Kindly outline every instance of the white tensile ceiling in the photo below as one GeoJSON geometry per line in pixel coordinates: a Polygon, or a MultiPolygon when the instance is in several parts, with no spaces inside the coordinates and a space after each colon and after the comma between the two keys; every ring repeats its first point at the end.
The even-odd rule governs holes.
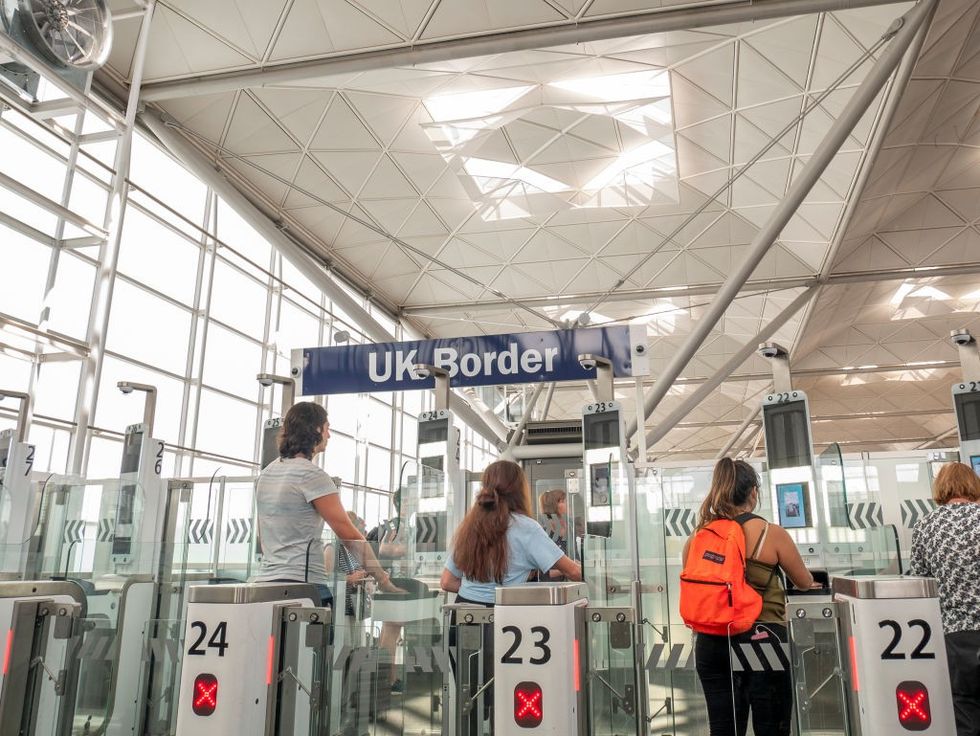
{"type": "MultiPolygon", "coordinates": [[[[680,2],[627,0],[230,0],[159,0],[150,36],[144,90],[168,90],[156,103],[193,143],[269,213],[357,285],[428,335],[443,336],[548,328],[590,307],[592,323],[631,319],[648,325],[655,376],[678,348],[874,63],[868,52],[911,2],[542,48],[265,84],[252,77],[249,87],[179,92],[184,81],[441,40],[673,9],[680,2]],[[853,72],[815,106],[814,101],[854,65],[853,72]],[[762,152],[733,186],[727,180],[762,152]]],[[[879,95],[651,420],[651,428],[819,276],[832,280],[772,338],[791,348],[799,386],[811,394],[815,439],[861,449],[903,449],[927,444],[952,426],[948,385],[958,376],[948,330],[977,325],[980,263],[980,117],[980,5],[969,0],[942,0],[877,155],[870,151],[892,90],[879,95]],[[960,265],[964,276],[908,270],[960,265]]],[[[714,455],[768,389],[766,361],[753,357],[654,448],[654,455],[714,455]]],[[[127,81],[139,21],[119,21],[108,75],[127,81]]],[[[585,399],[582,386],[557,390],[551,416],[574,416],[585,399]]]]}

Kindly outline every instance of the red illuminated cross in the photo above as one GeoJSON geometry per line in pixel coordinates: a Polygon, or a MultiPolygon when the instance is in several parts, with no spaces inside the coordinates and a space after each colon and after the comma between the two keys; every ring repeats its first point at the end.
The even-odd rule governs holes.
{"type": "Polygon", "coordinates": [[[216,706],[216,694],[218,686],[217,682],[212,682],[210,685],[200,681],[197,684],[197,695],[194,702],[196,708],[208,707],[212,708],[216,706]]]}
{"type": "Polygon", "coordinates": [[[920,690],[911,695],[905,692],[900,691],[896,694],[904,707],[899,714],[900,721],[904,723],[910,720],[914,717],[916,720],[924,722],[929,720],[929,716],[921,707],[927,698],[927,691],[920,690]]]}
{"type": "Polygon", "coordinates": [[[541,690],[537,690],[531,693],[526,693],[522,691],[518,690],[515,694],[521,702],[520,708],[516,715],[517,719],[530,715],[535,718],[540,718],[542,714],[539,705],[541,700],[542,694],[541,690]]]}

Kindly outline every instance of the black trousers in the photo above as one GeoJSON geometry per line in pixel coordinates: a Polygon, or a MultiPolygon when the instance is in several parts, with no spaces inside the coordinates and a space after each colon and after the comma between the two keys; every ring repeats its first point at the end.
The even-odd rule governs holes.
{"type": "Polygon", "coordinates": [[[786,640],[786,627],[778,624],[756,624],[749,632],[731,637],[698,634],[695,643],[696,670],[702,686],[706,702],[710,736],[745,736],[750,714],[756,736],[789,736],[791,729],[793,698],[792,676],[789,664],[781,646],[786,640]],[[742,656],[743,643],[755,651],[754,659],[769,669],[752,672],[753,660],[742,656]],[[774,657],[780,662],[775,668],[770,663],[774,657]]]}
{"type": "Polygon", "coordinates": [[[958,736],[980,736],[980,631],[965,631],[946,634],[945,638],[956,726],[958,736]]]}

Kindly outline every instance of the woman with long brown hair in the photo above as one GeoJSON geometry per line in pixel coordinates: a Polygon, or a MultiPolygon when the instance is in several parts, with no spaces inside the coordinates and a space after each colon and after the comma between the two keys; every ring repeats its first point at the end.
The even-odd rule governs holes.
{"type": "Polygon", "coordinates": [[[556,569],[572,580],[582,580],[581,567],[565,555],[530,516],[530,494],[525,474],[518,464],[501,459],[489,465],[483,472],[480,490],[475,501],[455,534],[453,548],[441,577],[441,587],[445,590],[458,593],[457,601],[493,606],[496,586],[510,586],[524,583],[532,571],[556,569]]]}
{"type": "MultiPolygon", "coordinates": [[[[715,465],[709,492],[700,509],[696,534],[714,521],[724,519],[736,521],[741,525],[745,538],[745,550],[752,550],[745,561],[746,580],[762,596],[763,604],[759,617],[747,633],[731,636],[697,633],[695,645],[696,670],[705,696],[710,736],[744,736],[751,712],[754,733],[769,736],[790,736],[793,696],[789,663],[784,661],[782,670],[770,672],[732,671],[730,650],[738,644],[769,646],[778,657],[787,638],[785,622],[786,595],[778,571],[783,570],[798,589],[805,590],[813,587],[813,576],[806,568],[792,538],[783,528],[753,513],[759,501],[759,478],[754,468],[746,462],[725,457],[715,465]]],[[[686,567],[692,538],[684,545],[683,562],[686,567]]]]}

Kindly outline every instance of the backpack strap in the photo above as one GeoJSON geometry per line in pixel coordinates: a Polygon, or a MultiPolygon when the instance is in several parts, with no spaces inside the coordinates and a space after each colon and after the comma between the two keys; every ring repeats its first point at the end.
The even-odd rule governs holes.
{"type": "Polygon", "coordinates": [[[757,558],[763,547],[767,537],[769,526],[768,522],[764,520],[764,529],[749,559],[757,559],[757,558]]]}

